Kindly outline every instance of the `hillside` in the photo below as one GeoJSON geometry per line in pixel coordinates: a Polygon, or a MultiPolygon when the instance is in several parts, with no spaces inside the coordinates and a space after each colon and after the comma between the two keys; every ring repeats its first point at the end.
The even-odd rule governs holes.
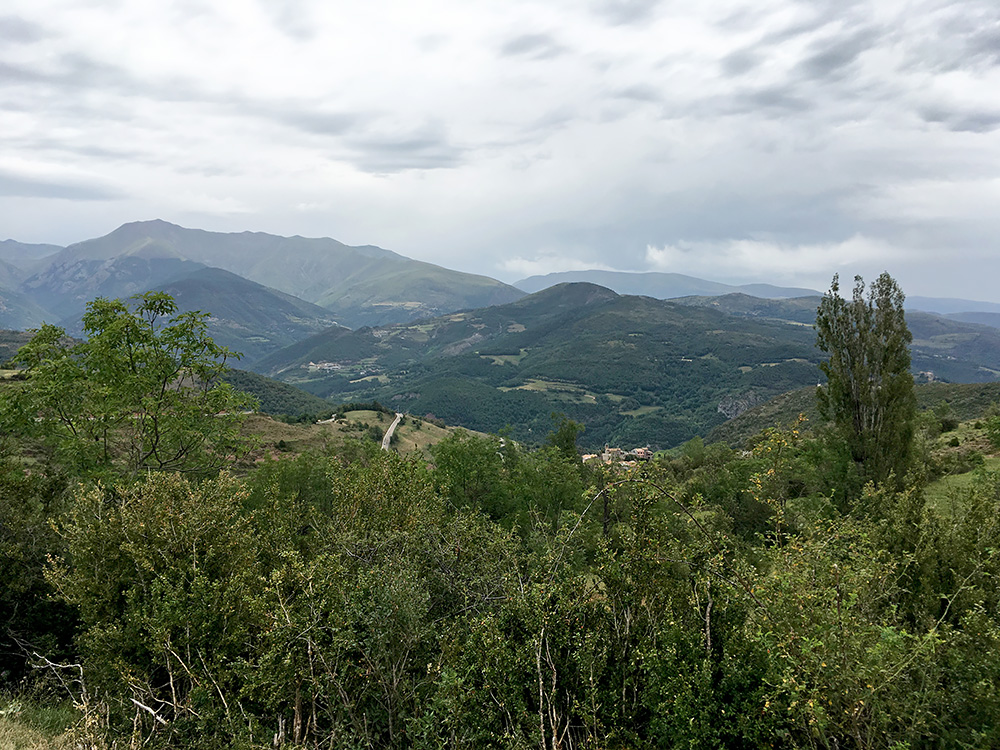
{"type": "Polygon", "coordinates": [[[327,401],[288,384],[246,370],[232,369],[223,377],[225,381],[238,390],[253,396],[257,399],[259,412],[270,415],[285,415],[297,417],[305,416],[322,415],[332,411],[332,405],[327,401]]]}
{"type": "Polygon", "coordinates": [[[517,282],[513,285],[527,292],[532,293],[563,283],[583,282],[596,284],[613,290],[620,294],[650,296],[659,299],[670,299],[695,295],[717,296],[733,293],[740,293],[761,297],[785,298],[818,294],[814,290],[799,288],[789,288],[760,283],[736,286],[675,273],[645,272],[627,272],[592,270],[583,270],[551,273],[546,275],[528,277],[517,282]]]}
{"type": "MultiPolygon", "coordinates": [[[[592,448],[608,442],[666,447],[705,433],[725,421],[785,391],[815,385],[820,378],[813,322],[819,297],[768,300],[740,294],[661,301],[646,297],[624,296],[592,284],[566,284],[546,289],[512,304],[454,314],[407,324],[355,331],[328,330],[261,360],[255,368],[327,398],[348,400],[375,398],[417,414],[429,413],[486,432],[509,427],[519,440],[540,440],[547,432],[551,411],[564,412],[587,427],[580,444],[592,448]]],[[[996,380],[1000,367],[1000,330],[913,311],[906,316],[913,335],[913,369],[921,381],[984,382],[996,380]]]]}
{"type": "MultiPolygon", "coordinates": [[[[385,432],[394,419],[394,414],[365,409],[344,412],[339,418],[315,422],[288,423],[276,420],[265,414],[250,415],[244,426],[244,434],[251,435],[258,443],[258,447],[250,456],[247,464],[258,463],[266,456],[274,458],[309,452],[349,456],[358,451],[350,443],[361,444],[369,449],[380,444],[385,432]]],[[[423,419],[406,416],[397,427],[390,449],[402,455],[415,455],[429,460],[429,448],[462,429],[435,424],[423,419]]]]}
{"type": "MultiPolygon", "coordinates": [[[[611,289],[621,294],[652,296],[661,299],[675,299],[685,297],[717,297],[737,294],[766,299],[783,299],[820,296],[820,291],[805,288],[780,286],[764,283],[732,285],[675,273],[606,271],[593,269],[553,273],[525,278],[514,283],[515,287],[531,293],[562,283],[573,282],[594,283],[611,289]]],[[[968,313],[1000,313],[1000,303],[953,298],[938,298],[913,295],[905,300],[905,309],[944,315],[953,315],[968,322],[987,322],[963,317],[968,313]]]]}
{"type": "Polygon", "coordinates": [[[1000,312],[984,312],[971,311],[967,312],[951,313],[946,315],[947,318],[961,322],[985,325],[995,328],[1000,328],[1000,312]]]}
{"type": "Polygon", "coordinates": [[[7,363],[16,353],[20,347],[27,343],[31,338],[31,334],[25,332],[20,330],[10,330],[0,329],[0,367],[7,363]]]}
{"type": "Polygon", "coordinates": [[[591,447],[613,442],[667,446],[682,442],[724,420],[726,413],[735,413],[781,392],[816,381],[816,361],[811,328],[776,321],[735,318],[715,310],[679,305],[646,297],[623,296],[593,284],[565,284],[539,292],[514,303],[376,329],[324,332],[262,360],[256,368],[321,395],[343,400],[373,398],[416,415],[428,413],[477,430],[495,432],[509,426],[517,439],[540,442],[551,427],[550,413],[563,412],[586,426],[580,445],[591,447]]]}
{"type": "MultiPolygon", "coordinates": [[[[805,415],[809,423],[817,424],[820,420],[816,405],[815,387],[806,387],[777,396],[712,429],[706,437],[706,442],[721,442],[738,447],[765,428],[792,425],[800,414],[805,415]]],[[[987,414],[993,405],[1000,403],[1000,381],[984,383],[922,383],[915,386],[919,411],[933,410],[943,402],[947,403],[955,418],[962,420],[975,419],[987,414]]]]}
{"type": "Polygon", "coordinates": [[[0,241],[0,259],[9,263],[14,266],[23,270],[27,270],[36,266],[46,258],[52,256],[62,250],[60,245],[23,243],[9,239],[0,241]]]}
{"type": "Polygon", "coordinates": [[[56,315],[42,308],[27,296],[19,292],[0,286],[0,329],[25,330],[38,327],[44,322],[53,322],[59,319],[56,315]]]}
{"type": "Polygon", "coordinates": [[[50,258],[44,267],[25,280],[20,288],[39,304],[65,317],[80,313],[86,301],[98,295],[121,297],[164,285],[204,266],[216,267],[329,309],[341,324],[351,327],[404,321],[454,310],[512,301],[524,295],[519,290],[486,277],[462,273],[413,260],[374,246],[352,247],[328,238],[283,237],[261,233],[218,233],[181,227],[159,220],[125,224],[108,235],[70,245],[50,258]]]}
{"type": "Polygon", "coordinates": [[[216,342],[244,355],[243,364],[247,366],[264,356],[336,324],[334,313],[321,307],[218,268],[204,268],[157,288],[172,295],[181,311],[196,310],[209,312],[209,330],[216,342]]]}
{"type": "Polygon", "coordinates": [[[160,253],[152,248],[140,248],[109,258],[95,258],[75,253],[72,247],[61,252],[44,268],[23,281],[19,288],[37,304],[55,313],[59,320],[70,322],[84,312],[86,303],[98,297],[124,298],[156,288],[168,280],[182,277],[205,267],[204,264],[185,259],[177,254],[160,253]]]}
{"type": "MultiPolygon", "coordinates": [[[[951,315],[947,316],[911,310],[906,310],[906,321],[913,338],[911,347],[912,369],[925,380],[941,380],[949,382],[990,382],[1000,377],[1000,331],[995,327],[974,322],[964,322],[951,315]]],[[[695,296],[673,300],[678,304],[706,307],[737,317],[786,321],[812,327],[821,297],[815,296],[787,299],[762,299],[743,294],[728,294],[716,297],[695,296]]]]}

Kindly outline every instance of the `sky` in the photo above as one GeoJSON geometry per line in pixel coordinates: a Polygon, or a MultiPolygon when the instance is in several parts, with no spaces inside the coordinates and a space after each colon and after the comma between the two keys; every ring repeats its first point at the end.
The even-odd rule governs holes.
{"type": "Polygon", "coordinates": [[[511,281],[533,274],[589,268],[677,272],[733,284],[760,281],[826,290],[835,272],[843,279],[889,271],[907,294],[1000,301],[1000,3],[995,0],[574,0],[427,0],[423,2],[315,0],[5,0],[0,9],[0,238],[62,245],[105,234],[125,222],[157,218],[200,229],[333,237],[349,244],[375,244],[421,260],[511,281]]]}

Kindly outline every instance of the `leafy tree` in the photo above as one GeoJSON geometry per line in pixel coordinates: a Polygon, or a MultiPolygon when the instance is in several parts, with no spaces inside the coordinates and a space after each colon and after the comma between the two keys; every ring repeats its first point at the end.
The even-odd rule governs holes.
{"type": "Polygon", "coordinates": [[[819,366],[829,381],[817,391],[820,414],[835,424],[837,437],[844,441],[863,479],[881,482],[893,474],[899,482],[909,467],[916,405],[910,368],[909,342],[913,339],[905,323],[903,307],[904,295],[890,275],[883,272],[865,296],[865,283],[857,276],[851,301],[841,297],[838,276],[834,276],[829,292],[824,296],[817,312],[817,346],[831,357],[819,366]]]}
{"type": "Polygon", "coordinates": [[[147,469],[204,473],[214,471],[238,452],[243,442],[238,433],[243,411],[251,407],[253,400],[220,380],[233,353],[215,343],[207,333],[205,312],[177,313],[177,304],[164,292],[146,292],[127,301],[99,298],[89,303],[83,319],[86,341],[72,343],[61,328],[45,324],[17,354],[14,361],[26,369],[27,382],[0,412],[0,422],[10,430],[40,436],[63,465],[81,474],[90,475],[113,471],[133,476],[147,469]]]}
{"type": "Polygon", "coordinates": [[[584,426],[578,423],[561,413],[553,412],[551,417],[555,427],[547,436],[547,444],[559,450],[569,461],[580,462],[580,458],[577,447],[578,436],[584,431],[584,426]]]}
{"type": "Polygon", "coordinates": [[[0,581],[4,581],[0,588],[0,689],[7,689],[17,684],[27,673],[27,656],[30,651],[37,651],[55,659],[67,656],[76,622],[72,608],[53,600],[51,586],[44,580],[43,571],[48,556],[60,554],[62,544],[50,521],[64,506],[64,480],[60,477],[24,472],[18,462],[0,456],[0,581]]]}
{"type": "Polygon", "coordinates": [[[221,747],[246,724],[240,700],[241,677],[238,668],[248,657],[248,649],[261,629],[261,612],[253,606],[264,580],[258,550],[260,534],[253,529],[250,516],[240,510],[248,492],[239,481],[227,475],[195,485],[176,474],[155,473],[140,482],[110,490],[100,485],[79,493],[58,527],[65,544],[65,556],[52,562],[47,577],[63,600],[79,609],[81,624],[77,644],[83,665],[83,678],[112,734],[142,731],[146,745],[154,733],[169,733],[168,747],[221,747]]]}

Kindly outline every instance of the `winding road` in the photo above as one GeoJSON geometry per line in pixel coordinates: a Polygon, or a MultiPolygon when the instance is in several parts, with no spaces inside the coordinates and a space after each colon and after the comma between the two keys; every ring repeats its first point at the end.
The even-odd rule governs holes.
{"type": "Polygon", "coordinates": [[[394,432],[404,415],[397,412],[395,415],[395,419],[388,428],[382,440],[382,450],[388,451],[391,439],[394,432]]]}

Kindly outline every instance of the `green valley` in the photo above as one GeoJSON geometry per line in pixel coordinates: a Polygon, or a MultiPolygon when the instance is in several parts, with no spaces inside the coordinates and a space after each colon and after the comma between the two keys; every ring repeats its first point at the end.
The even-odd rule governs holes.
{"type": "Polygon", "coordinates": [[[330,399],[376,398],[395,408],[417,414],[429,414],[475,429],[494,432],[509,426],[513,437],[536,442],[546,435],[552,411],[564,413],[585,426],[580,444],[595,447],[611,441],[669,447],[725,421],[727,412],[816,380],[812,329],[780,321],[740,319],[715,310],[690,307],[643,297],[620,296],[602,287],[584,283],[559,285],[509,304],[393,326],[355,331],[328,330],[259,361],[254,368],[330,399]]]}

